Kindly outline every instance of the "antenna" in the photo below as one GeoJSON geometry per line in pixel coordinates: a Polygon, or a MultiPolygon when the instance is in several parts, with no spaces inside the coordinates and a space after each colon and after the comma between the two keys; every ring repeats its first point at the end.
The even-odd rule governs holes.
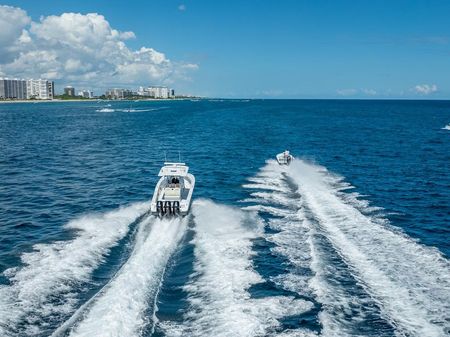
{"type": "Polygon", "coordinates": [[[180,151],[178,151],[179,153],[178,152],[179,156],[179,162],[181,162],[181,156],[180,151]]]}

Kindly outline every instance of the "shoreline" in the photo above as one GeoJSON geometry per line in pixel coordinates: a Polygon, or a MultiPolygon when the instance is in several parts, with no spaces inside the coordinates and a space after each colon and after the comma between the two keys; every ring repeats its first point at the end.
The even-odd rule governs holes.
{"type": "Polygon", "coordinates": [[[172,101],[198,101],[205,100],[218,101],[216,100],[224,101],[243,100],[248,101],[252,100],[261,101],[270,101],[274,100],[281,101],[297,100],[312,101],[408,101],[415,102],[413,101],[442,102],[448,102],[450,99],[432,98],[424,99],[426,98],[226,98],[186,97],[184,98],[162,99],[140,99],[136,100],[132,99],[128,100],[119,100],[85,99],[59,100],[58,99],[50,100],[0,100],[0,104],[15,104],[24,103],[28,104],[37,103],[41,104],[44,103],[54,103],[77,102],[103,103],[105,102],[109,103],[114,102],[147,102],[154,101],[158,102],[165,101],[165,102],[172,101]]]}
{"type": "Polygon", "coordinates": [[[11,104],[26,103],[30,104],[39,103],[54,103],[77,102],[83,102],[98,103],[109,102],[107,103],[114,102],[141,102],[158,101],[156,102],[163,101],[177,101],[184,100],[199,99],[197,98],[175,98],[171,99],[140,99],[136,100],[132,99],[128,100],[120,100],[86,99],[78,99],[62,100],[58,99],[48,100],[0,100],[0,104],[11,104]]]}

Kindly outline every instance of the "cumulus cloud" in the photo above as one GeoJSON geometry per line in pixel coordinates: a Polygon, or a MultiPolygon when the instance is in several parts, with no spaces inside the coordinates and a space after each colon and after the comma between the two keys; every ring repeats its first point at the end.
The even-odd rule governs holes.
{"type": "Polygon", "coordinates": [[[373,89],[369,89],[365,88],[366,89],[361,89],[361,92],[366,95],[371,96],[375,96],[377,95],[377,91],[373,89]]]}
{"type": "Polygon", "coordinates": [[[24,29],[31,21],[25,11],[19,8],[8,6],[4,6],[0,5],[0,60],[11,61],[18,50],[19,45],[28,41],[28,34],[24,29]]]}
{"type": "Polygon", "coordinates": [[[416,85],[413,89],[413,91],[420,95],[428,95],[434,93],[438,91],[438,89],[437,85],[433,84],[418,84],[420,85],[416,85]]]}
{"type": "Polygon", "coordinates": [[[348,88],[346,89],[340,89],[336,90],[337,94],[341,96],[350,96],[354,95],[358,93],[358,89],[348,88]]]}
{"type": "Polygon", "coordinates": [[[125,84],[170,83],[179,79],[186,79],[192,71],[197,69],[199,65],[182,62],[175,62],[169,59],[165,54],[148,47],[143,47],[137,50],[133,50],[126,45],[126,41],[135,38],[135,33],[128,31],[122,32],[112,28],[104,16],[96,13],[83,14],[77,13],[66,13],[42,17],[39,22],[32,22],[23,9],[6,6],[0,6],[0,72],[13,77],[38,77],[68,81],[78,84],[94,85],[100,87],[125,84]]]}
{"type": "Polygon", "coordinates": [[[376,90],[372,89],[365,88],[359,89],[352,88],[348,88],[346,89],[340,89],[336,90],[336,93],[341,96],[354,96],[358,95],[363,96],[375,96],[378,94],[376,90]]]}

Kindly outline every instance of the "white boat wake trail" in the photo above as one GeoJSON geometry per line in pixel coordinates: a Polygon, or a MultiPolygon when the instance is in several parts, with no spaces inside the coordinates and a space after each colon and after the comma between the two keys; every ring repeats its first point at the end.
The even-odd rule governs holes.
{"type": "MultiPolygon", "coordinates": [[[[396,335],[403,336],[444,336],[450,333],[450,263],[436,249],[422,245],[391,227],[385,220],[370,215],[370,209],[366,203],[359,201],[351,194],[342,192],[350,187],[341,178],[329,173],[325,168],[296,159],[289,167],[280,168],[273,162],[269,162],[257,179],[273,181],[278,177],[280,182],[291,179],[295,184],[298,194],[297,198],[298,210],[288,217],[275,220],[271,223],[281,231],[273,236],[274,243],[278,245],[277,249],[296,262],[292,247],[297,229],[303,233],[310,252],[300,250],[298,262],[309,265],[314,275],[303,283],[313,290],[318,301],[323,304],[323,311],[319,316],[323,327],[322,335],[347,335],[345,317],[333,311],[333,306],[329,303],[335,299],[346,308],[348,303],[360,302],[363,308],[369,306],[367,301],[359,298],[344,298],[347,294],[340,289],[333,286],[329,276],[325,277],[328,267],[335,268],[331,265],[324,265],[326,256],[318,243],[317,234],[324,236],[334,250],[340,257],[358,284],[380,310],[381,317],[391,325],[396,335]]],[[[297,281],[292,275],[281,280],[286,287],[295,287],[297,281]]],[[[270,186],[261,180],[262,189],[270,190],[270,186]]],[[[279,184],[272,190],[278,193],[281,185],[279,184]]]]}
{"type": "Polygon", "coordinates": [[[0,285],[0,336],[9,336],[24,335],[31,336],[40,334],[50,321],[56,321],[63,315],[73,312],[77,302],[77,288],[85,282],[89,281],[93,271],[98,267],[110,250],[114,246],[127,234],[130,225],[146,212],[149,207],[148,203],[135,203],[135,204],[102,214],[86,215],[68,223],[65,228],[78,231],[74,239],[46,244],[34,244],[32,252],[23,254],[21,258],[23,266],[6,270],[4,274],[10,279],[10,285],[0,285]]]}
{"type": "MultiPolygon", "coordinates": [[[[369,305],[367,297],[359,291],[353,291],[348,287],[349,278],[346,272],[346,268],[330,249],[328,242],[314,226],[314,222],[310,220],[296,187],[289,183],[286,173],[286,167],[280,167],[275,161],[269,161],[267,165],[261,169],[257,176],[249,179],[252,183],[243,186],[253,190],[261,190],[265,192],[251,192],[252,199],[243,200],[243,202],[257,204],[246,208],[269,214],[275,217],[268,221],[269,227],[277,232],[265,235],[267,240],[275,244],[271,251],[285,257],[291,264],[290,271],[273,278],[272,281],[283,289],[294,292],[307,298],[313,298],[321,304],[319,318],[322,328],[321,335],[326,336],[343,336],[370,335],[370,327],[367,323],[368,318],[377,319],[376,309],[369,305]]],[[[302,336],[307,333],[303,328],[284,332],[285,336],[302,336]]],[[[392,336],[392,332],[383,333],[378,329],[374,336],[392,336]]]]}
{"type": "Polygon", "coordinates": [[[193,207],[196,227],[193,242],[195,246],[194,253],[194,273],[185,288],[188,295],[189,309],[184,315],[184,322],[180,325],[168,322],[161,322],[161,327],[165,332],[167,336],[266,336],[271,334],[280,324],[278,320],[282,317],[302,313],[311,309],[312,304],[306,301],[285,296],[268,297],[256,299],[252,298],[248,290],[253,285],[264,281],[262,277],[252,268],[252,258],[254,254],[251,241],[262,234],[262,223],[255,214],[230,207],[219,205],[207,200],[196,201],[193,207]]]}
{"type": "Polygon", "coordinates": [[[162,219],[151,217],[140,224],[134,249],[130,257],[111,281],[96,297],[86,310],[81,320],[72,327],[70,336],[120,337],[125,336],[129,337],[140,336],[147,327],[155,322],[148,318],[146,313],[152,301],[156,298],[164,273],[167,264],[181,239],[186,231],[187,218],[162,219]]]}

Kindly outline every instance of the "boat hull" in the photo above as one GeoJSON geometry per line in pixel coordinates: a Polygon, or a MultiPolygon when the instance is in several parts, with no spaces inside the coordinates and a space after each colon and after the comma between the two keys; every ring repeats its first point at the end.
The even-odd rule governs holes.
{"type": "Polygon", "coordinates": [[[167,187],[165,184],[165,177],[160,178],[153,195],[150,210],[150,214],[158,216],[184,216],[189,213],[192,201],[192,196],[195,185],[195,177],[191,174],[187,174],[183,179],[183,187],[178,191],[179,195],[167,197],[165,191],[167,187]]]}
{"type": "Polygon", "coordinates": [[[292,155],[285,156],[283,153],[276,155],[276,159],[279,165],[290,165],[290,164],[294,158],[292,155]]]}

